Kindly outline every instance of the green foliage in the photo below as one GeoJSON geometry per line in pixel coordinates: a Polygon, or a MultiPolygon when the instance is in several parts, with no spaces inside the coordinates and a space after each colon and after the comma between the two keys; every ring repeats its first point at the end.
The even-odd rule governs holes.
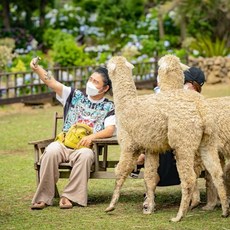
{"type": "Polygon", "coordinates": [[[33,36],[29,33],[29,31],[24,28],[20,28],[16,27],[17,28],[13,28],[9,31],[1,31],[0,36],[0,38],[10,37],[10,38],[14,39],[15,43],[15,47],[18,48],[22,48],[26,49],[32,39],[33,36]]]}
{"type": "Polygon", "coordinates": [[[16,66],[11,68],[11,71],[14,72],[25,72],[26,70],[26,68],[24,62],[22,60],[18,59],[16,66]]]}
{"type": "Polygon", "coordinates": [[[150,38],[148,39],[143,39],[142,42],[143,47],[142,49],[142,53],[146,54],[151,57],[155,55],[153,54],[160,54],[158,55],[162,54],[163,51],[165,51],[164,41],[157,41],[153,39],[155,38],[150,38]]]}
{"type": "Polygon", "coordinates": [[[84,17],[86,17],[87,12],[86,12],[79,7],[75,7],[71,3],[66,4],[62,7],[58,9],[54,9],[50,11],[48,15],[46,15],[46,28],[60,29],[63,30],[70,32],[72,35],[77,36],[84,17]]]}
{"type": "Polygon", "coordinates": [[[206,57],[221,56],[226,56],[230,54],[230,47],[227,46],[227,42],[225,39],[221,40],[217,38],[215,38],[217,39],[213,42],[210,37],[205,36],[201,37],[202,36],[198,37],[197,38],[197,39],[190,44],[190,50],[194,50],[198,51],[197,57],[198,56],[206,57]]]}
{"type": "Polygon", "coordinates": [[[94,63],[93,60],[89,59],[88,55],[84,52],[84,47],[82,46],[78,46],[75,41],[75,40],[70,38],[63,41],[60,40],[54,43],[53,48],[52,55],[54,62],[58,63],[59,65],[64,67],[73,66],[80,66],[91,65],[94,63]]]}
{"type": "Polygon", "coordinates": [[[73,36],[67,33],[63,32],[59,29],[55,29],[49,28],[44,32],[43,39],[43,41],[46,48],[52,48],[52,46],[53,46],[55,42],[62,41],[70,39],[73,39],[73,36]]]}
{"type": "Polygon", "coordinates": [[[25,67],[25,71],[29,71],[31,70],[30,65],[31,59],[37,56],[41,57],[41,62],[40,60],[39,65],[44,66],[42,67],[47,68],[49,63],[47,62],[47,58],[46,58],[44,53],[43,52],[38,50],[39,51],[35,51],[37,52],[32,51],[27,54],[21,55],[19,55],[13,59],[13,62],[11,68],[8,69],[11,70],[15,69],[18,64],[19,61],[22,62],[25,67]]]}
{"type": "Polygon", "coordinates": [[[143,13],[144,7],[143,0],[139,0],[135,1],[129,0],[124,1],[122,0],[102,0],[98,6],[97,10],[98,16],[97,25],[104,29],[105,36],[104,40],[109,43],[112,47],[119,48],[123,46],[127,41],[128,34],[132,34],[134,30],[135,31],[138,20],[140,19],[143,13]]]}
{"type": "Polygon", "coordinates": [[[108,59],[108,58],[111,54],[108,52],[101,52],[103,53],[99,53],[99,56],[97,60],[97,63],[102,64],[104,64],[108,59]]]}
{"type": "Polygon", "coordinates": [[[221,40],[225,37],[229,35],[230,16],[229,18],[230,3],[229,0],[190,0],[181,1],[178,14],[179,15],[181,14],[186,15],[187,21],[187,31],[189,35],[195,37],[199,34],[209,36],[213,39],[218,38],[221,40]]]}

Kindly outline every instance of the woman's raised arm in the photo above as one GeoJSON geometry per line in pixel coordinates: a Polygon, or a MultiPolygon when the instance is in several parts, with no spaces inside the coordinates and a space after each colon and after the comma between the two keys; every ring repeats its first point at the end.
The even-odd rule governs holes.
{"type": "Polygon", "coordinates": [[[33,71],[38,74],[39,78],[50,88],[56,92],[60,97],[62,96],[63,84],[57,81],[53,76],[51,72],[44,70],[41,66],[37,65],[37,58],[33,58],[30,63],[30,66],[33,71]]]}

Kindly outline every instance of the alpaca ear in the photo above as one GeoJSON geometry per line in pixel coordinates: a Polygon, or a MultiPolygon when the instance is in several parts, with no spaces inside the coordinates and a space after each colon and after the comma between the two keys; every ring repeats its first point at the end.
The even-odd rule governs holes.
{"type": "Polygon", "coordinates": [[[115,70],[116,66],[116,64],[114,63],[110,63],[108,67],[113,71],[115,70]]]}
{"type": "Polygon", "coordinates": [[[183,71],[185,71],[189,69],[190,67],[182,63],[180,63],[180,65],[183,71]]]}
{"type": "Polygon", "coordinates": [[[127,61],[126,60],[125,64],[128,68],[133,69],[134,67],[132,64],[127,61]]]}
{"type": "Polygon", "coordinates": [[[159,64],[159,68],[162,69],[162,70],[167,68],[168,64],[164,61],[163,62],[163,58],[159,64]]]}

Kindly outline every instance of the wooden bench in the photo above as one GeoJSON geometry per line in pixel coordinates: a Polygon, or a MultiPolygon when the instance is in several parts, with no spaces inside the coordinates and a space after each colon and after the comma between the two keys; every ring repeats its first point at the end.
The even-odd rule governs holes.
{"type": "MultiPolygon", "coordinates": [[[[95,161],[91,169],[90,178],[99,179],[111,179],[115,178],[114,170],[107,171],[110,168],[114,168],[118,161],[108,160],[109,150],[109,145],[118,145],[117,137],[110,137],[112,138],[96,139],[93,142],[93,148],[95,155],[95,161]]],[[[38,186],[40,180],[40,158],[44,151],[47,146],[52,142],[53,142],[57,134],[58,126],[58,121],[64,118],[56,113],[54,114],[53,137],[48,139],[33,141],[29,142],[29,144],[34,146],[34,167],[36,174],[36,181],[38,186]]],[[[59,166],[59,178],[69,178],[70,173],[72,168],[69,163],[61,163],[59,166]]],[[[55,198],[59,196],[58,191],[56,186],[55,198]]],[[[143,178],[143,172],[138,178],[143,178]]]]}

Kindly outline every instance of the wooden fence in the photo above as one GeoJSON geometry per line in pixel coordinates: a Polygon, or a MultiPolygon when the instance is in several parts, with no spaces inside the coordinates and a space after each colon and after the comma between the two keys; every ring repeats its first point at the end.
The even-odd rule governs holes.
{"type": "MultiPolygon", "coordinates": [[[[17,103],[25,103],[34,101],[43,100],[49,98],[55,98],[55,94],[43,83],[35,73],[31,72],[19,72],[15,73],[0,73],[0,105],[6,104],[17,103]]],[[[88,78],[92,73],[96,67],[89,66],[87,67],[74,67],[58,68],[50,69],[57,80],[68,86],[71,86],[80,89],[84,89],[88,78]]],[[[155,62],[141,63],[136,63],[133,72],[134,80],[136,84],[137,88],[153,88],[157,73],[157,59],[155,62]]]]}

